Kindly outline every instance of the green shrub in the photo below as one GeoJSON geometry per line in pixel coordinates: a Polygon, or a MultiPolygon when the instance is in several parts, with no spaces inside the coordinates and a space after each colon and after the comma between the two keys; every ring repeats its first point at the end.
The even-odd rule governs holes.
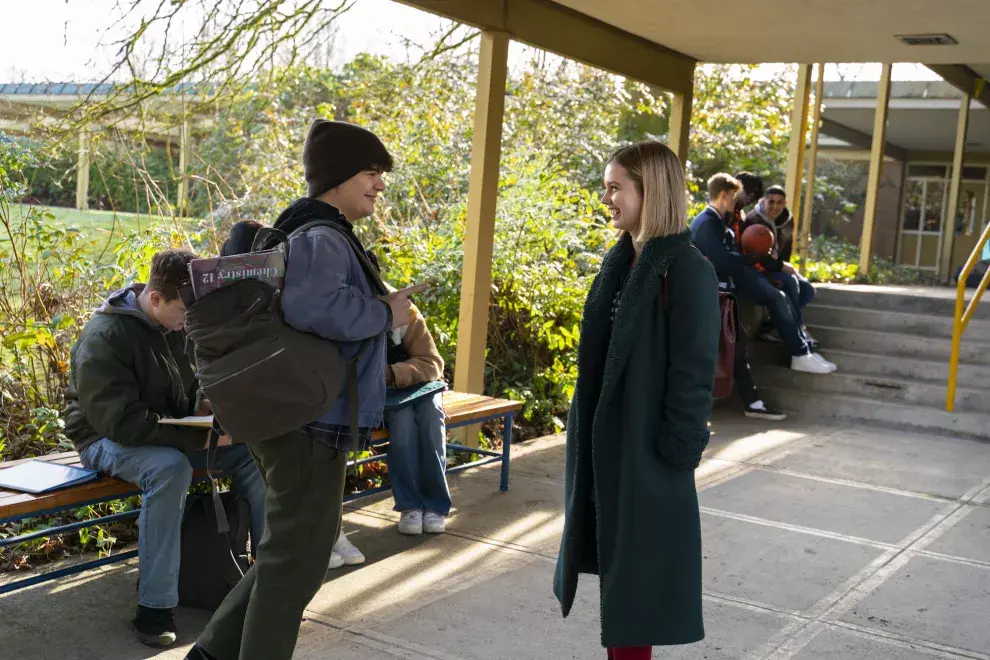
{"type": "Polygon", "coordinates": [[[860,273],[859,264],[860,251],[858,246],[841,239],[823,236],[813,238],[809,251],[807,278],[812,282],[849,284],[898,285],[930,285],[934,283],[934,274],[930,271],[898,265],[886,259],[874,258],[871,263],[869,274],[865,277],[860,273]]]}

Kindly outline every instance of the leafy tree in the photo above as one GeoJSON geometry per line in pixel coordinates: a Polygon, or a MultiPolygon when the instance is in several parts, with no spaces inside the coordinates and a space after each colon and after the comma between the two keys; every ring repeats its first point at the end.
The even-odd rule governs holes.
{"type": "Polygon", "coordinates": [[[691,121],[689,163],[689,185],[695,205],[705,202],[705,185],[708,178],[718,172],[732,173],[747,170],[763,176],[768,185],[784,182],[786,172],[787,149],[790,136],[790,116],[794,95],[793,72],[778,72],[768,79],[755,80],[756,65],[699,65],[696,70],[695,87],[691,121]]]}

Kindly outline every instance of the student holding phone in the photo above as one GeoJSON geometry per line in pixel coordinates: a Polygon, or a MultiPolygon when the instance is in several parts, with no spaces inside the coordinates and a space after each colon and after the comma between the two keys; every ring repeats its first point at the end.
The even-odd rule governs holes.
{"type": "Polygon", "coordinates": [[[312,123],[302,152],[308,195],[288,206],[273,226],[291,237],[282,301],[283,320],[298,330],[312,333],[337,344],[344,358],[358,357],[358,437],[351,437],[349,396],[345,390],[329,413],[298,430],[270,440],[248,443],[268,487],[266,529],[255,563],[221,605],[187,657],[197,660],[289,660],[292,656],[304,610],[323,583],[340,528],[347,453],[368,447],[372,429],[382,426],[385,397],[386,334],[392,329],[407,324],[411,307],[409,296],[424,289],[419,285],[389,294],[375,273],[364,267],[364,249],[353,230],[353,223],[372,215],[378,195],[386,188],[382,176],[393,168],[392,157],[376,135],[354,124],[317,119],[312,123]],[[314,221],[320,223],[297,232],[314,221]]]}

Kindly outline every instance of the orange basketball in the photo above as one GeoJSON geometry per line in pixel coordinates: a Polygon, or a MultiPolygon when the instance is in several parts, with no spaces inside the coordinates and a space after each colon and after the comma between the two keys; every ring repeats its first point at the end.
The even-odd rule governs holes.
{"type": "Polygon", "coordinates": [[[743,251],[747,254],[754,256],[762,256],[770,254],[774,246],[775,238],[771,229],[765,225],[761,224],[755,224],[744,230],[741,243],[743,251]]]}

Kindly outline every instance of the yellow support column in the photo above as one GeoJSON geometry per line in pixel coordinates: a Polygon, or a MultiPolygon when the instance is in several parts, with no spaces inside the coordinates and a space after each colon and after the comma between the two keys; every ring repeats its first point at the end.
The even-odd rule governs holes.
{"type": "Polygon", "coordinates": [[[788,202],[791,206],[790,210],[795,219],[800,218],[802,173],[804,168],[805,145],[812,65],[808,64],[799,66],[793,107],[791,119],[791,132],[789,144],[786,179],[785,185],[788,202]]]}
{"type": "Polygon", "coordinates": [[[454,380],[454,388],[458,391],[479,394],[484,392],[484,381],[496,205],[497,200],[509,38],[506,33],[486,31],[482,33],[472,149],[462,282],[454,380]]]}
{"type": "Polygon", "coordinates": [[[824,63],[819,63],[815,90],[815,102],[813,110],[812,129],[808,156],[807,187],[804,205],[803,220],[797,221],[796,230],[801,273],[806,275],[809,246],[811,238],[811,226],[813,215],[813,206],[815,187],[816,166],[822,109],[824,85],[824,63]]]}
{"type": "Polygon", "coordinates": [[[860,245],[860,260],[859,269],[862,274],[868,273],[872,257],[879,188],[883,164],[891,80],[891,64],[884,64],[878,86],[876,107],[872,141],[863,229],[860,245]]]}
{"type": "Polygon", "coordinates": [[[947,209],[943,221],[941,250],[938,267],[938,275],[947,281],[952,271],[952,259],[954,243],[956,213],[959,203],[969,118],[970,108],[972,98],[968,93],[962,97],[958,118],[952,170],[947,209]]]}
{"type": "Polygon", "coordinates": [[[672,100],[668,136],[668,145],[678,156],[682,165],[686,170],[689,151],[689,136],[693,97],[693,90],[682,93],[672,93],[672,100]]]}
{"type": "Polygon", "coordinates": [[[89,179],[90,159],[90,138],[88,130],[84,128],[80,131],[79,138],[79,145],[76,174],[77,174],[76,207],[79,210],[88,210],[88,204],[89,179]]]}
{"type": "Polygon", "coordinates": [[[187,171],[188,167],[190,142],[189,127],[189,123],[188,119],[183,119],[180,129],[179,176],[176,207],[178,216],[185,216],[189,187],[189,183],[187,171]]]}

